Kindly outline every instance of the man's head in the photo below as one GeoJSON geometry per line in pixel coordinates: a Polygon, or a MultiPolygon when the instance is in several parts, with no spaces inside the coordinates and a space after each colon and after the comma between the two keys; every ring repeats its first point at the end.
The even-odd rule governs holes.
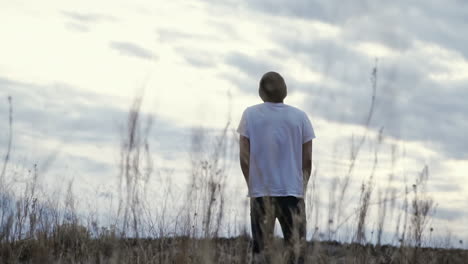
{"type": "Polygon", "coordinates": [[[264,102],[272,102],[277,103],[282,102],[287,95],[287,87],[285,82],[282,76],[276,72],[266,72],[262,77],[259,83],[259,95],[264,102]]]}

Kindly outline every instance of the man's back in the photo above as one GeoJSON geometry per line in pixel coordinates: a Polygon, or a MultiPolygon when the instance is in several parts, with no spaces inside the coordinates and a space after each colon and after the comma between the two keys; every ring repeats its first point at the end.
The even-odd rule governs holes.
{"type": "Polygon", "coordinates": [[[248,138],[250,142],[249,179],[249,197],[274,196],[290,196],[303,197],[302,150],[302,144],[316,137],[309,119],[305,113],[301,110],[283,103],[264,102],[247,108],[242,115],[242,119],[237,130],[240,134],[248,138]]]}
{"type": "Polygon", "coordinates": [[[244,110],[237,131],[240,135],[239,140],[239,156],[242,173],[248,184],[250,200],[250,214],[253,243],[252,250],[254,263],[271,263],[271,242],[273,238],[275,218],[279,220],[283,233],[286,247],[287,263],[305,263],[306,235],[306,216],[304,196],[305,187],[310,176],[312,163],[312,139],[316,137],[310,121],[305,112],[283,103],[287,95],[287,86],[282,76],[276,72],[266,72],[260,80],[258,93],[264,103],[251,106],[244,110]]]}

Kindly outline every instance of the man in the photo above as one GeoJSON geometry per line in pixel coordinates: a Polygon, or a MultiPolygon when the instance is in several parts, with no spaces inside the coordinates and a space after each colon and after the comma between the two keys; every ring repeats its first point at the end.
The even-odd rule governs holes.
{"type": "Polygon", "coordinates": [[[306,240],[306,219],[304,197],[307,184],[311,174],[312,158],[312,140],[316,137],[311,123],[305,112],[299,109],[288,105],[283,102],[287,94],[287,86],[282,76],[275,72],[267,72],[262,77],[259,84],[259,95],[264,103],[251,106],[244,110],[237,131],[240,135],[239,141],[240,149],[240,163],[243,174],[248,186],[248,195],[250,199],[250,212],[253,243],[253,262],[273,263],[270,259],[275,219],[279,221],[283,233],[286,250],[287,263],[304,263],[306,240]]]}

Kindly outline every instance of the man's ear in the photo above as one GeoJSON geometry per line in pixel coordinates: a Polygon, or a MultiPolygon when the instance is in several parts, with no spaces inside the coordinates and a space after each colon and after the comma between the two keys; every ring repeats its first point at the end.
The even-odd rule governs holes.
{"type": "Polygon", "coordinates": [[[260,86],[259,91],[259,95],[263,102],[264,100],[264,102],[268,101],[268,97],[264,90],[264,88],[263,90],[260,86]]]}

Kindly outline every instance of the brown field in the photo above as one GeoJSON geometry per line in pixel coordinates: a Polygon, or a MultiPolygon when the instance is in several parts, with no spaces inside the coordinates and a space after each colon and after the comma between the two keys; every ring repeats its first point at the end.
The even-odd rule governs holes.
{"type": "MultiPolygon", "coordinates": [[[[17,175],[17,171],[9,169],[14,116],[12,101],[9,97],[9,139],[0,177],[0,263],[7,263],[219,263],[249,263],[251,242],[245,223],[232,238],[223,238],[218,234],[229,225],[239,224],[226,221],[226,179],[228,175],[227,162],[231,149],[236,147],[236,138],[231,135],[232,130],[230,121],[220,133],[206,141],[206,136],[194,131],[192,140],[190,184],[186,191],[177,196],[184,201],[182,207],[174,209],[177,213],[175,219],[167,220],[168,200],[160,201],[159,212],[150,212],[146,187],[155,170],[152,164],[148,138],[152,119],[144,119],[140,111],[141,98],[136,99],[130,109],[121,143],[120,153],[119,176],[114,180],[119,183],[117,207],[111,224],[105,225],[100,223],[96,214],[83,215],[76,211],[76,197],[73,193],[73,182],[69,183],[64,197],[46,196],[41,190],[37,167],[33,166],[25,175],[17,175]],[[24,188],[14,188],[18,177],[23,179],[21,183],[24,188]],[[171,230],[164,224],[171,220],[171,230]]],[[[425,190],[429,177],[429,170],[425,165],[412,184],[408,184],[400,190],[393,189],[391,176],[386,187],[377,189],[375,183],[375,171],[383,138],[381,129],[378,138],[372,139],[366,134],[353,138],[347,173],[335,180],[336,188],[328,198],[328,207],[324,212],[319,210],[319,203],[325,199],[317,195],[316,172],[310,178],[307,195],[309,229],[315,230],[313,239],[308,242],[307,263],[468,263],[468,251],[454,248],[454,244],[450,237],[437,239],[432,236],[434,229],[430,225],[436,203],[425,190]],[[374,141],[373,167],[365,182],[354,192],[359,194],[357,208],[352,215],[342,215],[342,209],[346,207],[357,161],[360,157],[360,151],[365,141],[374,141]],[[345,222],[348,227],[348,241],[335,242],[345,222]],[[319,215],[327,215],[328,223],[324,228],[317,220],[319,215]],[[391,245],[385,245],[384,233],[393,237],[391,245]],[[377,212],[377,219],[370,221],[370,210],[377,212]]],[[[368,127],[373,113],[376,85],[376,70],[374,68],[371,103],[365,126],[368,127]]],[[[276,263],[282,263],[282,239],[278,236],[274,242],[276,263]]],[[[459,247],[463,247],[463,240],[455,243],[459,247]]],[[[168,188],[167,193],[175,194],[168,188]]]]}

